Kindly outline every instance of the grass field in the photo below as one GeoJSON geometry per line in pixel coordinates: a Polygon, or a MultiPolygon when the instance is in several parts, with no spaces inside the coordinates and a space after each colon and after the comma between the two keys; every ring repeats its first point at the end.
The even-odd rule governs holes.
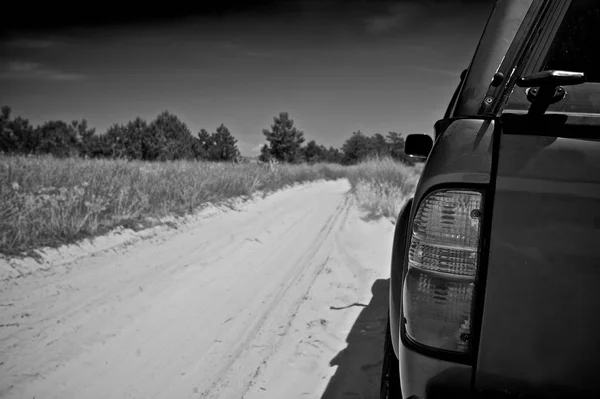
{"type": "Polygon", "coordinates": [[[11,255],[31,254],[34,249],[47,246],[54,247],[88,237],[100,235],[120,226],[138,229],[157,223],[164,216],[190,214],[206,203],[217,203],[234,197],[247,196],[259,192],[268,193],[292,184],[325,179],[347,178],[360,205],[373,216],[395,217],[408,194],[414,189],[421,170],[387,159],[374,159],[352,167],[332,164],[300,165],[224,164],[186,161],[159,163],[133,162],[114,160],[57,159],[49,157],[0,156],[0,254],[11,255]]]}

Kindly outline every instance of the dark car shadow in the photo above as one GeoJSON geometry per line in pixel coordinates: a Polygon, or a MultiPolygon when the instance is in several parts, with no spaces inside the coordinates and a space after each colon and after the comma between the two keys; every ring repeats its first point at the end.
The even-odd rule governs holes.
{"type": "Polygon", "coordinates": [[[388,302],[389,279],[378,279],[372,286],[372,298],[368,305],[361,311],[346,340],[348,346],[337,354],[330,362],[330,366],[337,366],[337,370],[331,379],[321,399],[378,398],[383,354],[384,340],[387,320],[388,302]]]}

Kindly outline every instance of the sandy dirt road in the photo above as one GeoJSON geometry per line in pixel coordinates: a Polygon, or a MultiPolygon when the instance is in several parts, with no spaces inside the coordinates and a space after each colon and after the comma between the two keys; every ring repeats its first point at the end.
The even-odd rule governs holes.
{"type": "Polygon", "coordinates": [[[203,220],[167,236],[144,240],[128,247],[84,258],[65,268],[0,283],[0,398],[104,398],[377,398],[381,361],[393,226],[388,220],[365,221],[348,193],[349,183],[342,181],[323,182],[287,189],[247,205],[243,211],[232,211],[203,220]]]}

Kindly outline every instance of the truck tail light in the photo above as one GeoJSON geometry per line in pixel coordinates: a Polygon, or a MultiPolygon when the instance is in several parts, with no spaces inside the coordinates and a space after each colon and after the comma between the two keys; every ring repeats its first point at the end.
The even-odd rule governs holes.
{"type": "Polygon", "coordinates": [[[418,343],[432,348],[461,353],[468,353],[471,330],[471,316],[476,274],[479,264],[479,242],[482,213],[482,197],[479,192],[464,190],[440,190],[430,194],[421,202],[414,219],[409,249],[407,274],[404,282],[403,297],[403,310],[405,321],[405,331],[409,338],[418,343]]]}

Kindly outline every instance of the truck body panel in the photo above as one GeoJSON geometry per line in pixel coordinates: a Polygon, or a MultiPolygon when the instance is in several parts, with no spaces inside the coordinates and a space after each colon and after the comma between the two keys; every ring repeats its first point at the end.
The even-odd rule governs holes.
{"type": "Polygon", "coordinates": [[[475,378],[475,388],[483,391],[496,390],[552,396],[576,397],[600,393],[600,337],[598,316],[600,309],[600,139],[576,138],[578,128],[568,125],[550,126],[541,121],[519,128],[513,125],[501,134],[495,190],[484,306],[475,378]]]}

